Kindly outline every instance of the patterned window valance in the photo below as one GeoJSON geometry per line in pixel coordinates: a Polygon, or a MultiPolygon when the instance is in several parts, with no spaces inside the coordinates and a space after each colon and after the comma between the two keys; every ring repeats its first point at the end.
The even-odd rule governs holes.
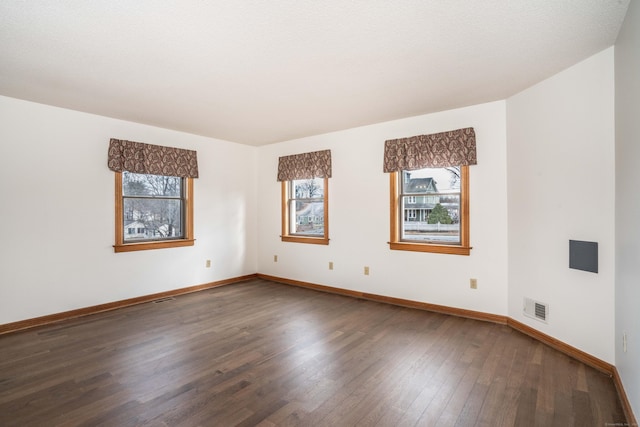
{"type": "Polygon", "coordinates": [[[108,166],[110,170],[119,172],[126,171],[136,173],[194,178],[198,178],[197,152],[196,151],[123,140],[111,139],[108,154],[108,166]]]}
{"type": "Polygon", "coordinates": [[[385,141],[384,158],[384,172],[394,172],[404,170],[412,170],[430,167],[436,168],[463,165],[477,165],[476,154],[475,131],[472,127],[445,132],[385,141]]]}
{"type": "Polygon", "coordinates": [[[320,151],[279,157],[277,181],[287,181],[299,179],[326,178],[330,178],[332,173],[331,158],[331,150],[320,151]]]}

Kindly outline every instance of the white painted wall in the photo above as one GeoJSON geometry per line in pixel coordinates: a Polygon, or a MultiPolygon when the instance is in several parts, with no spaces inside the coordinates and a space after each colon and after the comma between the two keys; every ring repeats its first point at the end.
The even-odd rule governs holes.
{"type": "Polygon", "coordinates": [[[501,101],[471,107],[394,121],[260,147],[258,177],[260,215],[258,219],[258,271],[264,274],[341,288],[503,315],[507,315],[507,261],[506,142],[505,102],[501,101]],[[470,167],[470,233],[473,249],[470,256],[447,255],[389,250],[387,243],[389,239],[389,175],[382,172],[384,140],[451,130],[470,126],[475,128],[477,139],[478,165],[470,167]],[[279,236],[281,232],[280,184],[276,180],[278,157],[329,148],[332,152],[333,176],[329,181],[329,202],[330,242],[328,246],[281,242],[279,236]],[[478,290],[470,290],[469,281],[472,277],[478,279],[478,290]],[[363,275],[364,266],[370,266],[370,276],[363,275]],[[334,270],[328,270],[328,261],[334,261],[334,270]],[[278,262],[274,264],[273,255],[278,255],[278,262]]]}
{"type": "Polygon", "coordinates": [[[507,148],[509,233],[509,316],[610,363],[614,363],[614,282],[615,256],[614,233],[615,184],[614,157],[614,73],[613,48],[609,48],[507,100],[507,148]],[[569,269],[569,239],[594,241],[599,243],[599,274],[569,269]],[[549,304],[550,312],[547,325],[522,315],[523,297],[529,297],[549,304]]]}
{"type": "Polygon", "coordinates": [[[2,229],[0,251],[0,324],[7,323],[94,305],[255,273],[256,269],[256,195],[256,148],[8,98],[0,96],[0,162],[0,222],[2,229]],[[114,254],[114,174],[106,167],[108,142],[111,137],[198,150],[200,177],[195,182],[195,247],[114,254]],[[205,259],[212,259],[212,269],[205,269],[205,259]]]}
{"type": "Polygon", "coordinates": [[[640,227],[638,223],[640,216],[640,198],[638,194],[638,185],[640,181],[640,130],[637,125],[640,115],[640,3],[631,2],[615,47],[616,107],[616,296],[615,304],[616,318],[615,346],[616,350],[616,365],[636,417],[640,415],[640,227]],[[627,352],[623,352],[622,341],[623,334],[627,335],[627,352]]]}

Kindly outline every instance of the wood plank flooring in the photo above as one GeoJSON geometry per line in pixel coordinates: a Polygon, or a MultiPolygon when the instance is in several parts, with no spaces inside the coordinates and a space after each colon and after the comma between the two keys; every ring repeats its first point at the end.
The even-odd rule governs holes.
{"type": "Polygon", "coordinates": [[[349,298],[257,279],[241,283],[0,336],[0,426],[365,426],[603,426],[626,421],[611,378],[506,326],[349,298]]]}

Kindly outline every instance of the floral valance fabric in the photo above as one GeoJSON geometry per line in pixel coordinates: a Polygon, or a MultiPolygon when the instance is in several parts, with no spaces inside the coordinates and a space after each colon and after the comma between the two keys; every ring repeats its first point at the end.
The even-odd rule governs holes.
{"type": "Polygon", "coordinates": [[[126,171],[136,173],[194,178],[198,177],[197,153],[196,151],[123,140],[111,139],[108,152],[108,166],[110,170],[119,172],[126,171]]]}
{"type": "Polygon", "coordinates": [[[277,181],[287,181],[299,179],[326,178],[330,178],[332,173],[331,158],[331,150],[324,150],[319,151],[279,157],[277,181]]]}
{"type": "Polygon", "coordinates": [[[385,141],[384,158],[384,172],[394,172],[404,170],[412,170],[430,167],[436,168],[463,165],[477,165],[475,133],[474,129],[470,127],[461,129],[433,134],[415,136],[385,141]]]}

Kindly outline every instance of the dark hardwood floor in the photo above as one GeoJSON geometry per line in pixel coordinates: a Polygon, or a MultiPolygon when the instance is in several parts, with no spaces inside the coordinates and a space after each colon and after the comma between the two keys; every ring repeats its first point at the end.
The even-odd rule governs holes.
{"type": "Polygon", "coordinates": [[[0,426],[234,426],[277,426],[603,426],[626,421],[611,378],[506,326],[323,293],[262,280],[250,281],[0,336],[0,426]]]}

